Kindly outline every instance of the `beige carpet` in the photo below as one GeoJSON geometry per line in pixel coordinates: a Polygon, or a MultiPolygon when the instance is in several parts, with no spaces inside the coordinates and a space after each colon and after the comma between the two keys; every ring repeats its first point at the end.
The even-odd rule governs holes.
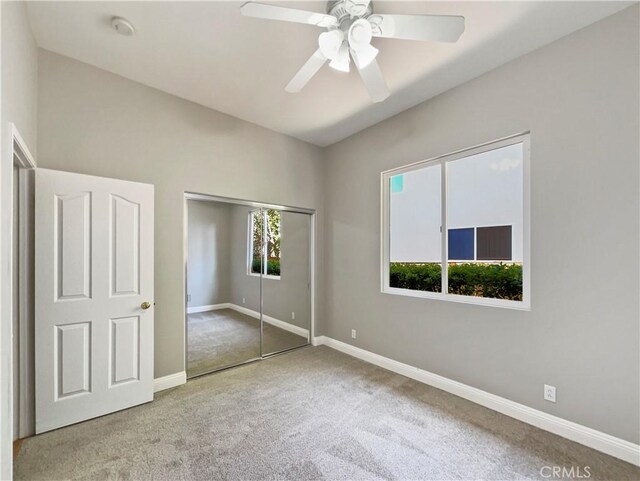
{"type": "MultiPolygon", "coordinates": [[[[218,369],[238,364],[261,356],[260,345],[260,321],[254,318],[231,309],[218,310],[188,315],[188,325],[187,374],[189,378],[218,369]]],[[[289,349],[307,344],[308,339],[266,323],[263,328],[263,351],[264,355],[289,349]]]]}
{"type": "Polygon", "coordinates": [[[640,469],[433,388],[376,367],[324,347],[308,347],[279,356],[189,381],[187,385],[160,393],[152,403],[27,439],[15,463],[16,480],[243,480],[493,480],[546,479],[539,474],[545,466],[589,469],[592,481],[640,480],[640,469]]]}

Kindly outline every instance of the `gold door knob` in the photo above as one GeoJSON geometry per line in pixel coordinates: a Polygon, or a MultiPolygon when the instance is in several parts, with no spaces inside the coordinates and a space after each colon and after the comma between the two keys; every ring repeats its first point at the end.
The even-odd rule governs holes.
{"type": "Polygon", "coordinates": [[[145,302],[142,303],[140,307],[144,310],[150,309],[151,305],[150,303],[145,301],[145,302]]]}

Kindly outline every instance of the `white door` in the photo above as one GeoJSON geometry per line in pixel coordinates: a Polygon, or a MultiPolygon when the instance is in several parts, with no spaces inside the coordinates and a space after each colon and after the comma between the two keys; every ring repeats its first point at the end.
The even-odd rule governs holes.
{"type": "Polygon", "coordinates": [[[39,433],[150,401],[153,397],[153,335],[154,189],[152,185],[37,168],[35,187],[35,297],[36,399],[36,432],[39,433]]]}

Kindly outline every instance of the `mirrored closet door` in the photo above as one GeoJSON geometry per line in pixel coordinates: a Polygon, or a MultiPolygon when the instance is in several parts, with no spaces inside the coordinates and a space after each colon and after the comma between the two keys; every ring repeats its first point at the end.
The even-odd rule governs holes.
{"type": "Polygon", "coordinates": [[[185,194],[187,220],[186,231],[186,360],[188,377],[193,377],[245,363],[309,344],[311,327],[311,242],[312,212],[287,208],[276,208],[251,202],[236,201],[196,194],[185,194]]]}
{"type": "Polygon", "coordinates": [[[263,302],[262,307],[262,354],[266,355],[284,351],[308,344],[309,338],[311,309],[310,294],[310,216],[298,213],[274,210],[263,210],[267,224],[267,233],[266,254],[267,270],[263,272],[262,283],[263,302]]]}
{"type": "Polygon", "coordinates": [[[247,218],[251,209],[246,206],[227,203],[189,199],[187,203],[187,324],[187,375],[191,377],[256,359],[261,357],[260,320],[260,277],[248,276],[245,260],[248,231],[247,218]]]}

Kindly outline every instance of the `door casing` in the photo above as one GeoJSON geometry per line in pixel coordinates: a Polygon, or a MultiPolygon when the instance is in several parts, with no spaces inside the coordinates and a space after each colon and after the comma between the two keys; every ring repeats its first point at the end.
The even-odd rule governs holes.
{"type": "MultiPolygon", "coordinates": [[[[23,438],[34,434],[34,386],[33,311],[33,202],[33,171],[37,166],[36,161],[15,125],[10,122],[13,164],[18,170],[18,204],[11,206],[12,212],[18,215],[18,237],[17,256],[15,255],[13,241],[11,246],[12,274],[15,267],[13,259],[17,259],[18,277],[18,330],[14,333],[12,324],[12,336],[18,341],[18,363],[12,367],[12,389],[17,386],[18,392],[17,413],[12,411],[12,416],[17,418],[18,431],[13,433],[12,439],[23,438]]],[[[9,318],[13,319],[13,304],[9,318]]],[[[10,236],[13,240],[13,231],[10,236]]]]}

